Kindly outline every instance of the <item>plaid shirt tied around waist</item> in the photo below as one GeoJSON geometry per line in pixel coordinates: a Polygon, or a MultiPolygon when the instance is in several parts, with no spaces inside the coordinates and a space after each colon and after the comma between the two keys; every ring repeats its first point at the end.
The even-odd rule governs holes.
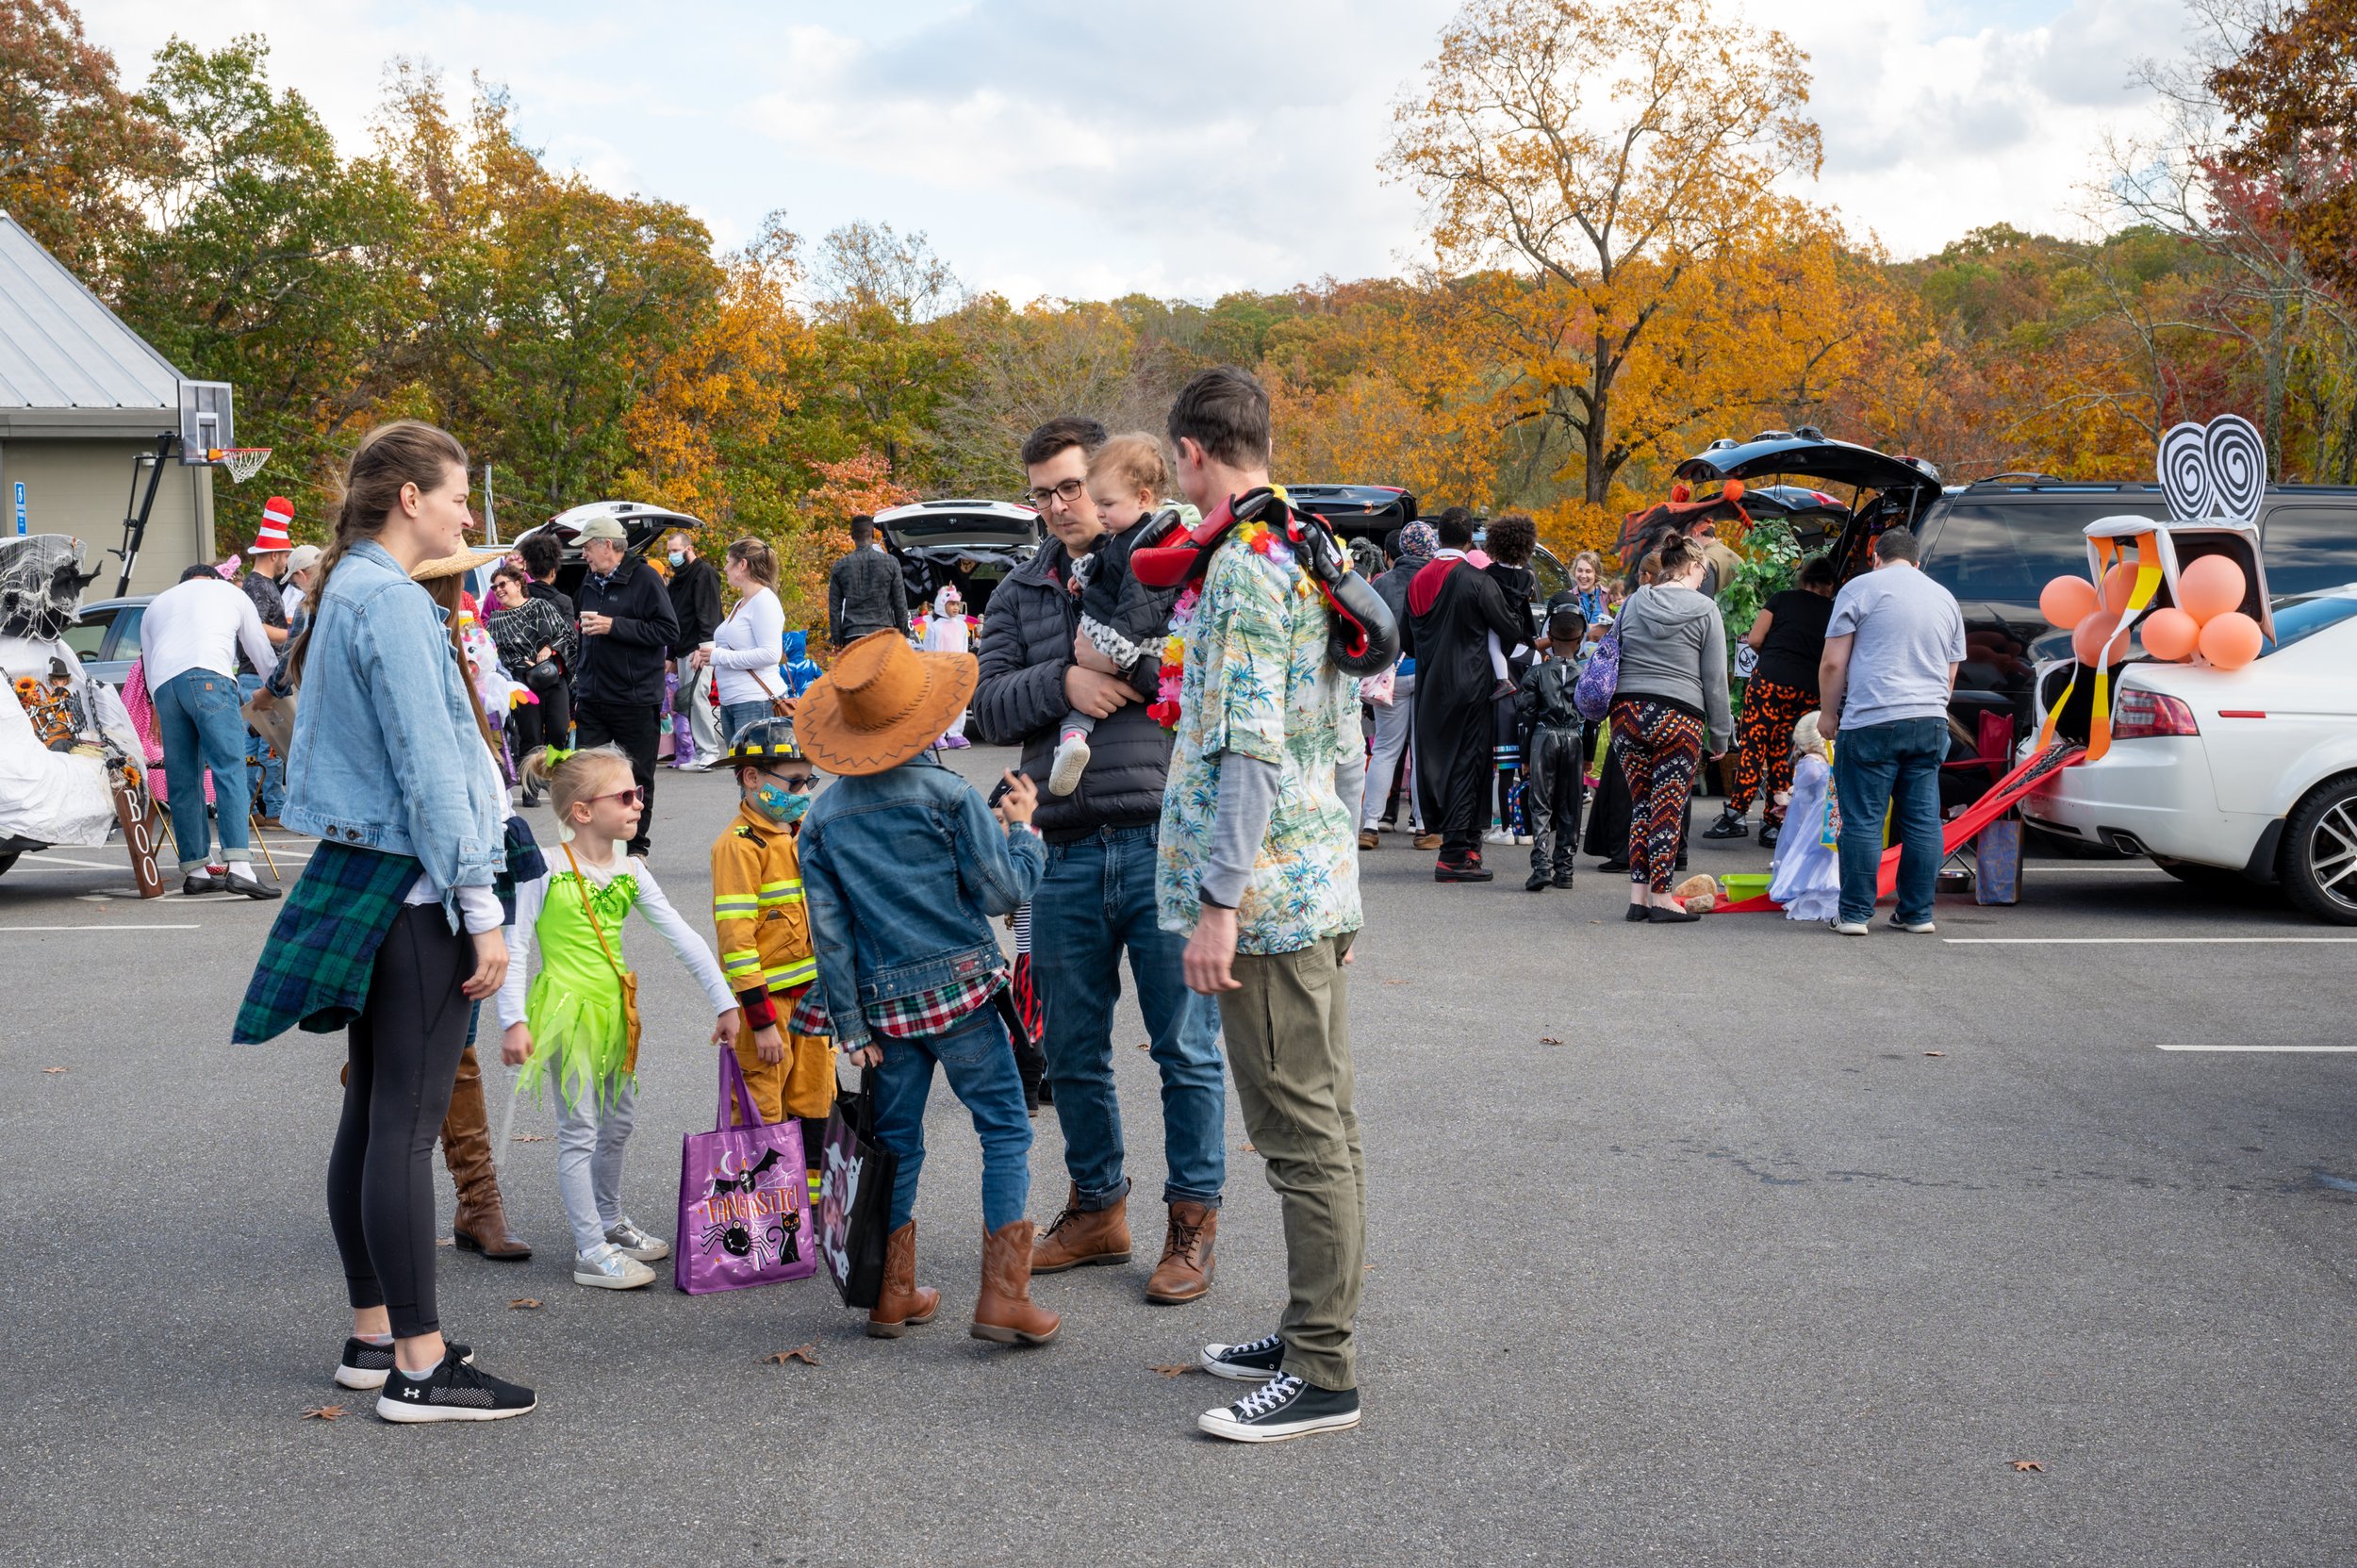
{"type": "MultiPolygon", "coordinates": [[[[1001,964],[969,979],[954,982],[913,996],[876,1002],[865,1009],[866,1021],[875,1032],[893,1039],[913,1039],[940,1034],[991,1002],[1009,979],[1009,968],[1001,964]]],[[[834,1033],[819,987],[814,983],[800,998],[787,1025],[792,1033],[807,1035],[831,1035],[834,1033]]]]}

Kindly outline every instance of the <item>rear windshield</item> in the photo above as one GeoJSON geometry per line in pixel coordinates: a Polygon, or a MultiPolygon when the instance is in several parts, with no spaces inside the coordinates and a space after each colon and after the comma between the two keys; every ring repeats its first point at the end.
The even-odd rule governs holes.
{"type": "Polygon", "coordinates": [[[2357,508],[2282,503],[2269,508],[2263,520],[2263,538],[2268,590],[2275,596],[2318,593],[2357,582],[2357,508]]]}
{"type": "Polygon", "coordinates": [[[2131,513],[2150,515],[2154,509],[2152,503],[2107,495],[2097,500],[1990,503],[1961,499],[1952,503],[1932,527],[1922,569],[1960,600],[2035,604],[2048,581],[2064,572],[2084,577],[2088,569],[2084,526],[2101,517],[2131,513]]]}
{"type": "Polygon", "coordinates": [[[1031,524],[982,513],[939,513],[895,520],[885,526],[897,537],[911,540],[938,536],[997,536],[1018,542],[1032,536],[1031,524]]]}

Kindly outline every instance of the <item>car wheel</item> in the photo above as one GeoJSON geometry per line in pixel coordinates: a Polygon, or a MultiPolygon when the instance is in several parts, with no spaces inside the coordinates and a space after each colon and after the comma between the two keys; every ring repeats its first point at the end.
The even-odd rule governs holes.
{"type": "Polygon", "coordinates": [[[2322,920],[2357,926],[2357,773],[2328,780],[2300,801],[2287,818],[2279,871],[2283,885],[2297,903],[2322,920]]]}

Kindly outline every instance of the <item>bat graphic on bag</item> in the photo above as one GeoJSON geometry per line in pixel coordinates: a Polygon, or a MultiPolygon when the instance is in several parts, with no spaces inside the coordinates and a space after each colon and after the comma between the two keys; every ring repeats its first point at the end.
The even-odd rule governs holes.
{"type": "Polygon", "coordinates": [[[781,1159],[780,1150],[769,1148],[757,1163],[732,1177],[722,1176],[710,1179],[706,1197],[714,1197],[725,1192],[751,1193],[759,1189],[758,1178],[775,1166],[781,1159]]]}

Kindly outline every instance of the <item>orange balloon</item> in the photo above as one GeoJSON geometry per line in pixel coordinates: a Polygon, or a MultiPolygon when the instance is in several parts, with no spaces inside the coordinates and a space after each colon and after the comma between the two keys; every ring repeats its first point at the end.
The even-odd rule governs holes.
{"type": "Polygon", "coordinates": [[[2208,555],[2196,560],[2181,570],[2175,595],[2178,606],[2205,626],[2212,619],[2239,610],[2248,585],[2244,571],[2235,562],[2222,555],[2208,555]]]}
{"type": "Polygon", "coordinates": [[[2239,669],[2253,661],[2260,653],[2263,644],[2262,629],[2253,619],[2237,611],[2227,611],[2202,623],[2199,641],[2200,652],[2213,666],[2223,670],[2239,669]]]}
{"type": "Polygon", "coordinates": [[[1722,499],[1730,502],[1739,502],[1748,489],[1743,480],[1738,478],[1730,478],[1722,485],[1722,499]]]}
{"type": "MultiPolygon", "coordinates": [[[[2073,634],[2072,644],[2074,652],[2080,662],[2091,666],[2095,665],[2104,643],[2111,638],[2118,624],[2118,616],[2107,611],[2098,611],[2081,621],[2073,634]]],[[[2112,648],[2105,662],[2117,666],[2125,656],[2127,644],[2123,641],[2112,648]]]]}
{"type": "Polygon", "coordinates": [[[2116,617],[2125,613],[2132,599],[2137,569],[2132,562],[2122,561],[2114,564],[2104,574],[2102,586],[2102,607],[2116,617]]]}
{"type": "Polygon", "coordinates": [[[2151,612],[2139,624],[2138,630],[2145,651],[2155,659],[2166,661],[2184,660],[2196,651],[2201,632],[2200,624],[2181,608],[2164,607],[2151,612]]]}
{"type": "Polygon", "coordinates": [[[2040,591],[2039,609],[2051,625],[2065,630],[2074,628],[2097,608],[2098,599],[2095,586],[2085,578],[2064,574],[2053,579],[2040,591]]]}

